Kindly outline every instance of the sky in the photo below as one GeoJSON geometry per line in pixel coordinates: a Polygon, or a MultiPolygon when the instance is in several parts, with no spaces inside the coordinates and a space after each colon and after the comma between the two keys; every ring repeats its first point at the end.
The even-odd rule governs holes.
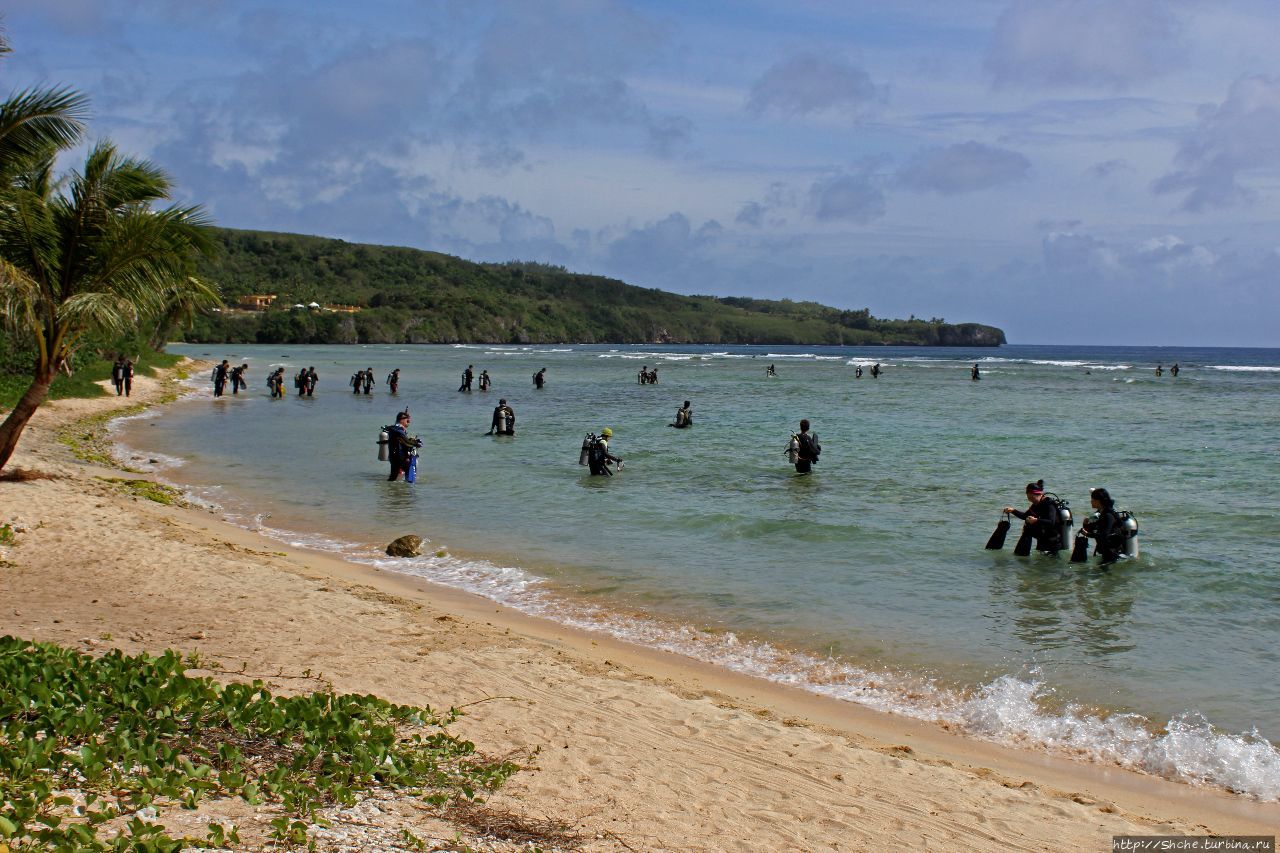
{"type": "MultiPolygon", "coordinates": [[[[480,261],[534,260],[679,293],[809,300],[889,317],[923,317],[999,325],[1013,344],[1280,346],[1280,5],[1273,0],[744,0],[706,3],[607,0],[362,0],[8,0],[2,25],[14,52],[0,62],[0,92],[50,85],[72,86],[91,97],[91,135],[158,164],[174,177],[179,202],[203,204],[218,224],[430,249],[480,261]]],[[[61,162],[74,169],[81,150],[61,162]]]]}

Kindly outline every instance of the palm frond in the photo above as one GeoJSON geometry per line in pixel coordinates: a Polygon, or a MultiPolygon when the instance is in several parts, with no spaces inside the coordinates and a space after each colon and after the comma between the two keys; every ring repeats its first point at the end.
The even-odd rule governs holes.
{"type": "Polygon", "coordinates": [[[31,88],[17,92],[0,104],[0,171],[8,171],[23,161],[41,156],[51,149],[65,149],[77,143],[83,134],[88,112],[88,98],[68,87],[47,89],[31,88]]]}

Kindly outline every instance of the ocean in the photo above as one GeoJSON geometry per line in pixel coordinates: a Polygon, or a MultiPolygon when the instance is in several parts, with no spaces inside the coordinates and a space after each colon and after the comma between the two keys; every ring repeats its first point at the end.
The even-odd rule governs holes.
{"type": "Polygon", "coordinates": [[[1280,399],[1280,349],[1015,346],[987,349],[748,346],[178,346],[172,352],[248,365],[249,390],[214,400],[209,376],[193,377],[187,399],[116,426],[128,462],[156,459],[158,473],[238,523],[287,541],[478,593],[527,612],[886,711],[943,723],[981,739],[1067,754],[1266,800],[1280,799],[1280,399]],[[983,549],[1006,504],[1025,508],[1024,485],[1040,478],[1084,519],[1090,487],[1103,486],[1140,521],[1141,556],[1107,567],[1040,555],[1014,557],[1017,521],[1002,551],[983,549]],[[376,461],[378,430],[406,405],[424,443],[417,484],[387,483],[387,464],[376,461]],[[625,465],[615,478],[590,477],[577,462],[583,435],[607,426],[625,465]],[[812,475],[798,476],[785,460],[786,443],[802,417],[810,419],[824,449],[812,475]],[[430,540],[421,558],[400,561],[381,553],[391,539],[411,532],[430,540]],[[485,435],[500,396],[517,412],[515,438],[485,435]],[[458,393],[460,373],[470,364],[494,377],[492,391],[458,393]],[[321,378],[314,398],[297,398],[290,377],[312,364],[321,378]],[[379,380],[372,396],[351,394],[350,376],[370,366],[379,380]],[[269,400],[265,376],[284,365],[287,399],[269,400]],[[696,414],[691,430],[668,428],[686,398],[696,414]],[[400,394],[392,399],[383,380],[393,367],[401,368],[400,394]],[[659,371],[658,385],[636,382],[642,364],[659,371]],[[535,391],[530,375],[545,366],[547,387],[535,391]]]}

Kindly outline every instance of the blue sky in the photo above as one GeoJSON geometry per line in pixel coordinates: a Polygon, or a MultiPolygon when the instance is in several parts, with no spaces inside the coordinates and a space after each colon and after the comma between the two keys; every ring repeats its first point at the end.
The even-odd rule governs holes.
{"type": "Polygon", "coordinates": [[[204,204],[220,224],[426,248],[484,261],[539,260],[677,292],[804,299],[896,317],[917,316],[992,323],[1005,329],[1011,342],[1280,346],[1280,9],[1273,0],[935,0],[696,3],[544,0],[501,2],[250,2],[243,0],[9,0],[3,23],[14,51],[0,67],[6,89],[65,83],[92,97],[92,133],[159,163],[175,177],[183,200],[204,204]]]}

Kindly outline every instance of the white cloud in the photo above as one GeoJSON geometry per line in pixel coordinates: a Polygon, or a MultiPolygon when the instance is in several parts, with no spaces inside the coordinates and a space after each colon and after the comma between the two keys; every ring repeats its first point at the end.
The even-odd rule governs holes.
{"type": "Polygon", "coordinates": [[[747,110],[757,115],[769,113],[785,116],[800,116],[831,111],[837,111],[855,115],[863,113],[882,96],[866,71],[856,66],[805,53],[773,65],[754,83],[746,104],[747,110]]]}
{"type": "Polygon", "coordinates": [[[896,176],[896,183],[907,189],[953,195],[978,191],[1022,180],[1029,175],[1031,163],[1025,156],[1010,150],[971,141],[940,148],[927,149],[916,154],[899,169],[896,176]]]}
{"type": "Polygon", "coordinates": [[[810,191],[810,205],[814,216],[821,221],[841,221],[864,225],[883,216],[886,210],[886,202],[883,192],[873,184],[868,177],[860,175],[841,175],[815,182],[810,191]]]}
{"type": "Polygon", "coordinates": [[[1195,213],[1210,208],[1229,207],[1254,198],[1256,193],[1239,182],[1241,172],[1280,166],[1280,80],[1258,76],[1247,76],[1234,81],[1223,104],[1202,109],[1199,124],[1180,146],[1175,161],[1177,168],[1157,180],[1153,186],[1155,193],[1187,192],[1182,207],[1195,213]]]}
{"type": "Polygon", "coordinates": [[[1124,86],[1171,72],[1184,54],[1180,24],[1169,0],[1014,0],[998,18],[984,65],[998,87],[1124,86]]]}

